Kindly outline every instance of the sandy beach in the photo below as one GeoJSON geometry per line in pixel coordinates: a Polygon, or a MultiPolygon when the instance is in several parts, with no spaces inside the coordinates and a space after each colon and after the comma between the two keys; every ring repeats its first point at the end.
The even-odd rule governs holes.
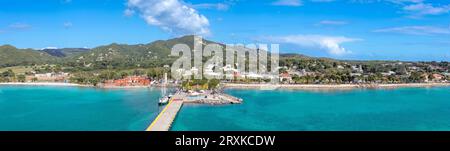
{"type": "Polygon", "coordinates": [[[24,83],[13,82],[9,83],[0,83],[0,87],[2,85],[15,85],[32,86],[85,86],[87,85],[83,85],[71,83],[58,83],[54,82],[52,83],[48,82],[50,83],[43,82],[39,83],[40,82],[32,83],[24,83]]]}
{"type": "MultiPolygon", "coordinates": [[[[281,84],[277,85],[267,84],[243,84],[227,83],[221,84],[226,88],[250,89],[264,89],[268,90],[275,89],[294,89],[317,90],[334,90],[332,89],[341,90],[361,88],[391,88],[414,87],[435,87],[450,86],[450,83],[415,83],[393,84],[281,84]]],[[[59,83],[53,82],[45,83],[47,82],[23,83],[14,82],[12,83],[0,83],[0,86],[5,85],[41,86],[66,86],[89,87],[93,86],[70,83],[59,83]]],[[[154,86],[126,86],[122,87],[116,86],[99,86],[99,88],[114,89],[131,89],[150,88],[154,86]]]]}
{"type": "Polygon", "coordinates": [[[281,84],[277,85],[261,84],[238,84],[227,83],[223,84],[225,88],[251,89],[268,89],[266,90],[275,89],[295,89],[316,90],[343,90],[361,88],[388,88],[386,89],[392,88],[413,87],[433,87],[446,86],[450,86],[450,83],[416,83],[394,84],[328,84],[330,85],[324,84],[281,84]]]}
{"type": "Polygon", "coordinates": [[[2,85],[6,85],[25,86],[64,86],[83,87],[94,87],[108,89],[135,89],[150,88],[150,86],[97,86],[87,85],[72,83],[67,83],[49,82],[43,82],[25,83],[12,82],[10,83],[0,83],[0,87],[2,85]]]}
{"type": "Polygon", "coordinates": [[[98,86],[98,88],[111,89],[140,89],[147,88],[151,88],[151,86],[98,86]]]}

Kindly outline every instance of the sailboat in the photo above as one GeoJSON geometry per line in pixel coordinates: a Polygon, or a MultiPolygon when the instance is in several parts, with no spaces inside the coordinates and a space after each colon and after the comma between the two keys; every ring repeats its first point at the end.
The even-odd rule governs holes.
{"type": "Polygon", "coordinates": [[[159,100],[158,104],[160,105],[164,105],[168,103],[170,99],[170,96],[167,96],[166,92],[167,94],[166,82],[164,82],[163,87],[161,90],[163,92],[161,93],[163,97],[159,99],[159,100]]]}

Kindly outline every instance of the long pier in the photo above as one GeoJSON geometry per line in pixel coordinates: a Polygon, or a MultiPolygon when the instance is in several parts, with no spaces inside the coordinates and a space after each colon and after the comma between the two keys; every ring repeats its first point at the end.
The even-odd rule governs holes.
{"type": "Polygon", "coordinates": [[[175,119],[177,114],[181,108],[183,104],[183,102],[184,96],[180,95],[174,95],[169,102],[161,112],[150,125],[146,130],[147,131],[169,131],[171,126],[171,125],[175,119]]]}

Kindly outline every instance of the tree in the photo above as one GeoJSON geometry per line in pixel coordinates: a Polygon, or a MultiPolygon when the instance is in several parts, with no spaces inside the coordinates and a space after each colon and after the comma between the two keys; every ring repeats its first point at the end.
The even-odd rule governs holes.
{"type": "Polygon", "coordinates": [[[94,77],[95,78],[92,78],[88,80],[90,84],[94,85],[92,86],[97,86],[99,82],[99,79],[94,77]]]}
{"type": "Polygon", "coordinates": [[[15,73],[10,69],[8,69],[8,70],[3,72],[1,75],[3,77],[9,77],[10,78],[15,77],[15,73]]]}
{"type": "Polygon", "coordinates": [[[26,80],[26,76],[24,75],[18,75],[17,78],[18,82],[25,82],[26,80]]]}
{"type": "Polygon", "coordinates": [[[137,69],[133,71],[133,75],[137,75],[135,76],[139,75],[143,75],[144,73],[144,71],[137,69]]]}
{"type": "Polygon", "coordinates": [[[108,80],[115,79],[117,76],[116,72],[112,71],[105,71],[101,72],[98,76],[99,80],[102,81],[108,80]]]}
{"type": "Polygon", "coordinates": [[[62,69],[61,65],[57,65],[53,67],[53,71],[56,72],[61,72],[62,70],[62,69]]]}
{"type": "Polygon", "coordinates": [[[126,72],[121,72],[120,75],[121,78],[124,78],[128,76],[129,74],[126,72]]]}
{"type": "Polygon", "coordinates": [[[218,79],[211,79],[213,80],[209,80],[208,85],[208,89],[212,90],[215,89],[216,89],[220,82],[218,79]]]}

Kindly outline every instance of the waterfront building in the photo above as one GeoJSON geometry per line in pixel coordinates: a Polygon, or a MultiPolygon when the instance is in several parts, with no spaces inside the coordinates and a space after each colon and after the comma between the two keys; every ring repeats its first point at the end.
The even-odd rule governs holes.
{"type": "Polygon", "coordinates": [[[107,86],[149,86],[151,82],[151,81],[148,77],[144,76],[127,76],[127,77],[120,79],[113,80],[109,80],[105,81],[104,85],[107,86]]]}

